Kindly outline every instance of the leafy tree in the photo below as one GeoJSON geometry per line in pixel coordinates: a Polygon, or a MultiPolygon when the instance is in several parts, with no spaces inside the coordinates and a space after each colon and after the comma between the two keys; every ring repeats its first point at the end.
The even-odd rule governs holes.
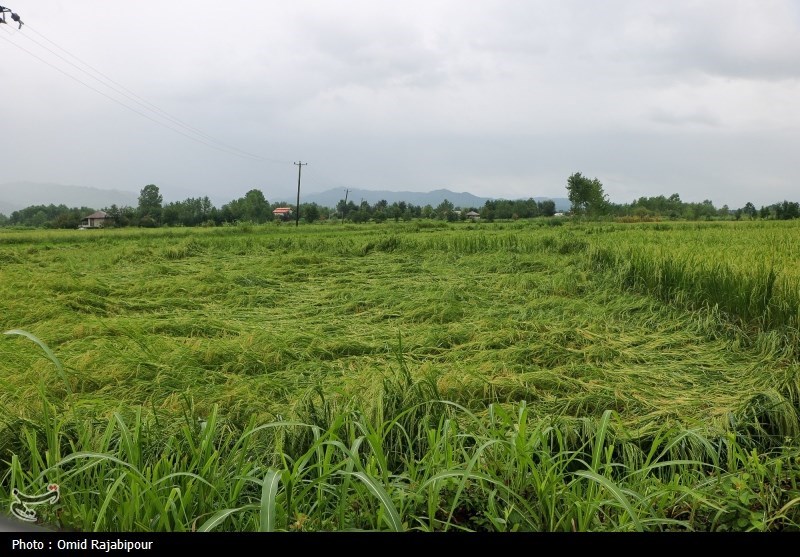
{"type": "Polygon", "coordinates": [[[494,222],[496,205],[497,205],[497,202],[493,200],[487,200],[484,205],[479,211],[481,219],[490,222],[494,222]]]}
{"type": "Polygon", "coordinates": [[[601,183],[597,178],[591,180],[581,175],[581,173],[577,172],[570,176],[567,183],[568,197],[572,204],[572,211],[579,214],[589,214],[596,215],[603,214],[606,210],[608,202],[601,183]]]}
{"type": "Polygon", "coordinates": [[[240,220],[244,220],[244,210],[242,198],[234,200],[222,206],[220,212],[220,217],[223,222],[233,223],[240,220]]]}
{"type": "Polygon", "coordinates": [[[257,189],[252,189],[247,192],[243,199],[243,208],[245,221],[247,220],[258,223],[263,223],[267,221],[271,215],[270,207],[263,193],[257,189]]]}
{"type": "Polygon", "coordinates": [[[344,198],[337,203],[336,212],[342,219],[346,219],[352,213],[358,210],[358,206],[351,200],[345,203],[344,198]]]}
{"type": "Polygon", "coordinates": [[[38,210],[33,216],[31,220],[31,224],[38,227],[42,226],[46,223],[48,218],[47,213],[43,210],[38,210]]]}
{"type": "Polygon", "coordinates": [[[630,205],[619,205],[613,207],[614,212],[621,215],[646,216],[666,216],[673,219],[679,218],[687,212],[689,208],[687,204],[683,203],[676,192],[667,198],[662,195],[654,197],[642,197],[635,201],[630,205]]]}
{"type": "Polygon", "coordinates": [[[796,202],[791,202],[784,200],[784,202],[773,205],[774,209],[775,218],[781,220],[787,220],[800,218],[800,203],[796,202]]]}
{"type": "Polygon", "coordinates": [[[183,201],[169,203],[163,207],[162,216],[162,223],[167,225],[196,226],[206,222],[211,219],[215,210],[207,196],[203,198],[188,198],[183,201]]]}
{"type": "Polygon", "coordinates": [[[48,226],[53,228],[68,229],[75,229],[80,225],[83,218],[80,212],[76,210],[72,210],[65,212],[61,212],[53,219],[49,221],[48,226]]]}
{"type": "Polygon", "coordinates": [[[445,198],[434,210],[433,212],[436,219],[445,220],[451,221],[454,220],[454,204],[445,198]]]}
{"type": "Polygon", "coordinates": [[[35,205],[13,212],[7,220],[7,224],[52,228],[77,228],[85,216],[94,212],[94,208],[78,207],[69,208],[63,204],[57,205],[51,204],[49,205],[35,205]]]}
{"type": "Polygon", "coordinates": [[[494,214],[494,218],[501,219],[511,219],[514,213],[514,209],[513,202],[506,200],[497,200],[494,204],[495,210],[494,214]]]}
{"type": "Polygon", "coordinates": [[[162,210],[162,224],[169,226],[174,226],[180,224],[182,225],[181,218],[181,210],[182,202],[172,202],[164,206],[162,210]]]}
{"type": "Polygon", "coordinates": [[[301,212],[304,218],[307,223],[312,223],[320,219],[320,212],[319,208],[315,202],[310,204],[303,204],[301,207],[301,212]]]}
{"type": "Polygon", "coordinates": [[[245,196],[232,201],[222,206],[220,213],[220,218],[225,222],[248,221],[258,223],[263,223],[272,219],[271,207],[260,190],[256,189],[252,189],[247,192],[245,196]]]}
{"type": "Polygon", "coordinates": [[[696,213],[698,217],[702,217],[707,220],[711,220],[711,217],[715,216],[718,212],[714,206],[711,200],[706,199],[697,207],[697,211],[696,213]]]}
{"type": "Polygon", "coordinates": [[[400,208],[400,204],[398,202],[394,202],[391,206],[388,207],[387,212],[389,218],[393,218],[398,223],[400,219],[403,214],[403,209],[400,208]]]}
{"type": "Polygon", "coordinates": [[[534,199],[530,198],[526,200],[521,200],[517,202],[517,214],[522,218],[531,218],[539,216],[541,213],[538,203],[534,199]]]}
{"type": "Polygon", "coordinates": [[[538,203],[540,212],[543,216],[550,217],[554,216],[556,212],[555,202],[552,200],[545,200],[538,203]]]}
{"type": "Polygon", "coordinates": [[[139,222],[139,226],[147,228],[153,228],[158,226],[156,222],[153,218],[148,215],[142,217],[139,222]]]}
{"type": "Polygon", "coordinates": [[[366,222],[370,219],[370,215],[368,211],[362,207],[355,211],[349,214],[349,218],[355,223],[361,223],[366,222]]]}
{"type": "MultiPolygon", "coordinates": [[[[142,189],[138,201],[138,212],[140,218],[149,217],[152,221],[157,226],[161,218],[163,197],[160,193],[158,187],[153,184],[149,184],[142,189]]],[[[150,226],[149,220],[147,225],[150,226]]]]}
{"type": "Polygon", "coordinates": [[[132,207],[127,206],[119,207],[114,203],[110,207],[103,210],[111,217],[111,226],[116,227],[127,227],[134,223],[136,219],[136,210],[132,207]]]}

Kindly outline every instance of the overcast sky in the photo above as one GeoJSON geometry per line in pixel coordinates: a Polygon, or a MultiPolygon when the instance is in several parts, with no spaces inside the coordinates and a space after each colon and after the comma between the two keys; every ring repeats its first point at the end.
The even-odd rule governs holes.
{"type": "Polygon", "coordinates": [[[21,31],[10,21],[0,31],[0,183],[23,180],[136,191],[151,183],[176,192],[230,200],[258,187],[270,200],[291,199],[297,183],[296,161],[303,160],[303,192],[315,192],[337,187],[423,191],[444,188],[490,197],[566,196],[566,178],[575,171],[600,179],[613,202],[629,202],[640,196],[678,193],[686,201],[710,200],[733,207],[800,199],[796,178],[800,149],[800,2],[792,0],[714,1],[424,0],[210,1],[1,0],[26,22],[21,31]],[[82,62],[114,80],[125,96],[104,86],[82,62]],[[235,148],[259,157],[231,154],[235,148]]]}

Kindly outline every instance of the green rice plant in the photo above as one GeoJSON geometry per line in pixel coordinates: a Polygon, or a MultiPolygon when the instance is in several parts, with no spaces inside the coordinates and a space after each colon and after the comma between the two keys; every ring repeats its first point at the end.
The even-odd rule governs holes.
{"type": "Polygon", "coordinates": [[[69,381],[62,365],[50,348],[34,335],[26,331],[18,329],[15,329],[3,332],[6,335],[18,335],[27,338],[35,343],[43,350],[50,361],[54,363],[63,382],[66,390],[69,395],[73,394],[69,381]]]}
{"type": "Polygon", "coordinates": [[[792,258],[797,256],[792,225],[745,227],[661,225],[566,225],[558,229],[520,225],[420,228],[399,223],[390,227],[278,227],[105,231],[91,239],[71,232],[17,232],[0,234],[0,252],[12,262],[3,269],[4,328],[29,331],[50,351],[22,350],[10,339],[0,344],[0,505],[15,486],[35,493],[54,480],[64,488],[59,507],[41,510],[46,523],[82,530],[484,530],[497,531],[797,529],[798,379],[792,258]],[[755,248],[770,245],[768,258],[755,248]]]}
{"type": "Polygon", "coordinates": [[[524,404],[513,415],[495,406],[489,422],[469,412],[461,416],[465,429],[449,418],[427,431],[428,449],[394,472],[388,472],[380,437],[374,434],[384,427],[356,414],[339,416],[327,431],[312,427],[314,442],[305,453],[294,458],[284,454],[278,468],[262,467],[256,457],[270,446],[258,433],[285,428],[288,423],[263,424],[229,436],[213,416],[197,430],[181,426],[182,436],[172,437],[163,453],[149,449],[161,434],[140,411],[129,424],[117,413],[100,436],[88,439],[86,425],[77,427],[76,452],[59,459],[33,477],[14,455],[2,484],[28,489],[45,480],[61,484],[64,499],[48,514],[58,525],[81,529],[167,530],[256,529],[268,530],[347,529],[426,529],[574,530],[683,529],[705,525],[669,516],[681,506],[708,521],[710,529],[742,525],[738,504],[764,505],[757,527],[790,526],[798,517],[792,501],[798,496],[797,485],[783,483],[797,475],[797,452],[765,460],[743,450],[731,435],[723,439],[730,455],[721,479],[709,482],[707,471],[715,467],[700,460],[664,461],[656,456],[668,454],[677,431],[663,431],[649,451],[648,462],[634,470],[614,457],[618,434],[610,438],[611,414],[605,413],[588,445],[571,447],[557,426],[529,418],[524,404]],[[743,480],[753,487],[746,498],[736,486],[743,480]],[[735,505],[729,500],[732,491],[738,493],[735,505]],[[757,485],[777,487],[757,492],[757,485]]]}
{"type": "Polygon", "coordinates": [[[628,287],[652,293],[662,299],[695,307],[718,308],[731,319],[763,329],[788,331],[787,341],[796,345],[800,323],[800,276],[792,262],[797,250],[791,239],[798,235],[797,225],[790,223],[775,223],[769,226],[742,223],[735,231],[729,226],[707,226],[689,232],[676,227],[666,235],[628,235],[624,243],[616,242],[611,250],[601,241],[591,250],[590,258],[596,270],[614,270],[617,279],[628,287]],[[764,250],[765,244],[773,249],[764,250]]]}

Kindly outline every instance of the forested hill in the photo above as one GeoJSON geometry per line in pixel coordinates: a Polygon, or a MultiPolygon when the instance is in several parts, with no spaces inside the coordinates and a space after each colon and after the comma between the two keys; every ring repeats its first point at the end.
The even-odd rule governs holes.
{"type": "Polygon", "coordinates": [[[0,184],[0,213],[8,216],[14,211],[35,205],[65,205],[69,207],[105,207],[115,204],[119,206],[137,206],[138,193],[125,191],[101,189],[81,186],[26,182],[12,182],[0,184]]]}

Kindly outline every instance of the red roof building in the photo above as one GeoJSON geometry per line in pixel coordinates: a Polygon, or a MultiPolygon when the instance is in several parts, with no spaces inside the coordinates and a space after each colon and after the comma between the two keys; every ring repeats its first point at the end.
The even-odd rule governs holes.
{"type": "Polygon", "coordinates": [[[273,215],[277,218],[284,220],[288,219],[292,213],[292,209],[287,207],[281,207],[273,210],[273,215]]]}

